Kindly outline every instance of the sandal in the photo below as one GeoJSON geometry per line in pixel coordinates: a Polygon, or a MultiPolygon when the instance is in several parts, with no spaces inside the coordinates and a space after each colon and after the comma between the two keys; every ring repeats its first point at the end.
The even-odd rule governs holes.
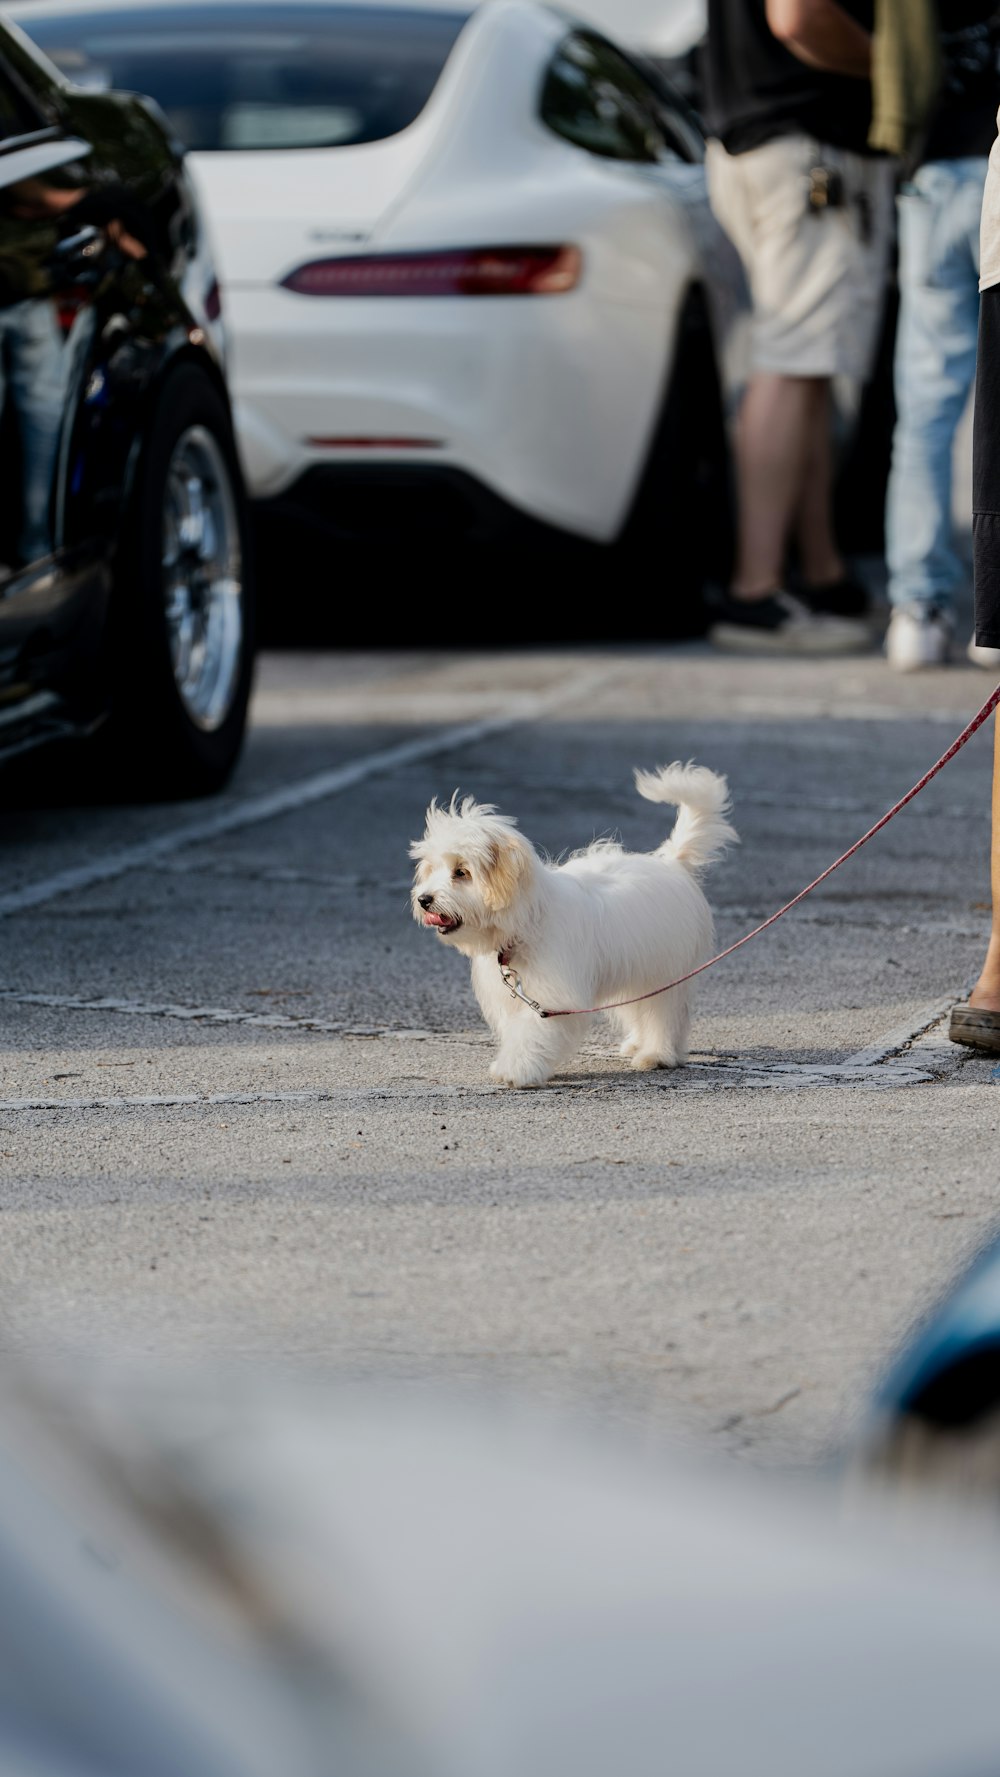
{"type": "Polygon", "coordinates": [[[949,1034],[952,1041],[995,1053],[1000,1053],[1000,1012],[993,1011],[968,1005],[955,1007],[951,1015],[949,1034]]]}

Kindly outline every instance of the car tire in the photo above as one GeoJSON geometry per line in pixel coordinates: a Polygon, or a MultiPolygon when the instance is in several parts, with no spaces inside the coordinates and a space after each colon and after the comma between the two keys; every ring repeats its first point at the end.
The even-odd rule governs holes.
{"type": "Polygon", "coordinates": [[[707,299],[697,286],[689,292],[681,312],[667,389],[661,404],[660,416],[631,511],[615,547],[620,554],[645,561],[663,590],[662,635],[680,637],[703,634],[707,624],[704,594],[708,584],[728,584],[733,550],[733,498],[724,404],[707,299]]]}
{"type": "Polygon", "coordinates": [[[255,642],[255,594],[245,498],[228,406],[208,373],[188,362],[170,372],[160,387],[122,528],[115,564],[110,624],[109,720],[101,734],[101,745],[119,782],[147,797],[195,797],[219,791],[231,775],[242,746],[253,673],[255,642]]]}

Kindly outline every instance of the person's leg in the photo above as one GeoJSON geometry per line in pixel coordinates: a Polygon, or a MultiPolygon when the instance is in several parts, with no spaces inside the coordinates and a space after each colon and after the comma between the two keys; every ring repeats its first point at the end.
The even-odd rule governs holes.
{"type": "Polygon", "coordinates": [[[831,402],[829,381],[821,380],[816,383],[810,434],[802,489],[795,517],[795,539],[801,578],[808,587],[822,587],[836,584],[845,578],[845,564],[836,541],[833,518],[833,491],[834,475],[831,402]]]}
{"type": "Polygon", "coordinates": [[[841,214],[814,213],[808,203],[810,169],[816,165],[817,144],[804,136],[781,138],[740,156],[728,156],[716,146],[709,168],[713,206],[744,259],[753,301],[751,346],[753,369],[736,428],[735,448],[739,517],[737,559],[729,594],[718,600],[710,639],[722,647],[803,652],[850,652],[871,644],[867,626],[847,617],[814,610],[785,590],[789,549],[804,502],[808,503],[821,578],[839,564],[832,542],[830,453],[823,430],[829,423],[829,381],[838,367],[843,286],[851,271],[850,230],[841,214]]]}
{"type": "Polygon", "coordinates": [[[969,219],[980,210],[985,169],[970,181],[962,161],[953,169],[942,163],[922,168],[899,204],[901,305],[895,368],[897,415],[886,515],[889,595],[892,605],[950,610],[964,574],[954,546],[952,526],[952,470],[955,433],[966,405],[975,370],[978,317],[978,271],[971,247],[969,219]]]}
{"type": "Polygon", "coordinates": [[[50,521],[53,482],[63,415],[66,373],[66,355],[52,303],[45,298],[22,301],[9,311],[10,393],[18,414],[22,453],[23,517],[20,540],[21,561],[30,563],[47,556],[53,548],[50,521]]]}
{"type": "Polygon", "coordinates": [[[992,928],[986,962],[968,1003],[974,1007],[1000,1013],[1000,712],[995,719],[995,742],[992,817],[992,928]]]}
{"type": "MultiPolygon", "coordinates": [[[[739,512],[738,551],[732,589],[735,599],[763,598],[784,585],[786,556],[792,527],[803,500],[805,481],[816,459],[816,433],[827,421],[826,381],[759,372],[751,378],[742,403],[736,430],[736,460],[739,512]]],[[[809,497],[822,498],[821,489],[809,497]]]]}
{"type": "MultiPolygon", "coordinates": [[[[823,157],[840,173],[843,202],[832,211],[831,275],[823,311],[826,319],[830,372],[854,385],[859,394],[872,375],[885,312],[889,250],[894,236],[894,177],[889,163],[847,151],[823,150],[823,157]]],[[[864,620],[870,611],[870,593],[862,579],[854,577],[845,559],[834,516],[834,436],[832,404],[828,390],[824,416],[817,418],[813,455],[796,524],[795,537],[799,567],[798,593],[810,610],[864,620]]],[[[857,427],[865,410],[859,397],[857,427]]]]}

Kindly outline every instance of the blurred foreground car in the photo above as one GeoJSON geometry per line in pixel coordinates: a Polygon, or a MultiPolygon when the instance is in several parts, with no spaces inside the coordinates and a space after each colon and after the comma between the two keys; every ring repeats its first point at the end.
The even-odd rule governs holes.
{"type": "Polygon", "coordinates": [[[650,68],[535,0],[354,0],[146,0],[23,0],[13,12],[71,79],[151,93],[185,144],[219,244],[239,436],[250,489],[272,509],[345,533],[384,530],[393,507],[420,531],[475,532],[543,543],[556,538],[657,545],[666,601],[688,589],[725,528],[725,448],[717,360],[726,354],[741,300],[739,264],[708,212],[700,134],[692,114],[650,68]]]}
{"type": "Polygon", "coordinates": [[[1000,1503],[1000,1241],[982,1253],[968,1272],[915,1332],[883,1379],[864,1447],[863,1465],[894,1485],[933,1490],[953,1498],[977,1501],[995,1514],[1000,1503]]]}
{"type": "Polygon", "coordinates": [[[215,277],[195,197],[163,123],[138,98],[72,89],[15,27],[0,22],[0,631],[0,759],[47,739],[94,734],[102,772],[123,772],[138,791],[199,794],[222,785],[241,746],[253,660],[253,608],[247,575],[243,492],[219,347],[215,277]]]}
{"type": "Polygon", "coordinates": [[[232,1375],[213,1388],[139,1378],[117,1401],[73,1387],[71,1411],[5,1397],[0,1408],[0,1768],[11,1777],[480,1777],[958,1777],[986,1777],[1000,1768],[995,1647],[1000,1625],[1000,1560],[995,1535],[947,1561],[920,1530],[886,1540],[879,1515],[844,1525],[830,1499],[664,1462],[648,1465],[490,1407],[294,1388],[252,1389],[232,1375]]]}

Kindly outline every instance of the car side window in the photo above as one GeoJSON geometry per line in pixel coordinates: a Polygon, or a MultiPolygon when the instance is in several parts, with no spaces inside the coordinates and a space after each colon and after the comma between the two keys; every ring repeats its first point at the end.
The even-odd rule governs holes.
{"type": "Polygon", "coordinates": [[[0,153],[4,152],[11,144],[48,130],[51,124],[33,100],[28,90],[9,67],[5,60],[0,59],[0,153]]]}
{"type": "Polygon", "coordinates": [[[548,70],[541,101],[542,121],[555,133],[584,150],[603,158],[648,164],[658,162],[668,149],[653,94],[638,70],[599,36],[575,31],[562,41],[548,70]]]}

